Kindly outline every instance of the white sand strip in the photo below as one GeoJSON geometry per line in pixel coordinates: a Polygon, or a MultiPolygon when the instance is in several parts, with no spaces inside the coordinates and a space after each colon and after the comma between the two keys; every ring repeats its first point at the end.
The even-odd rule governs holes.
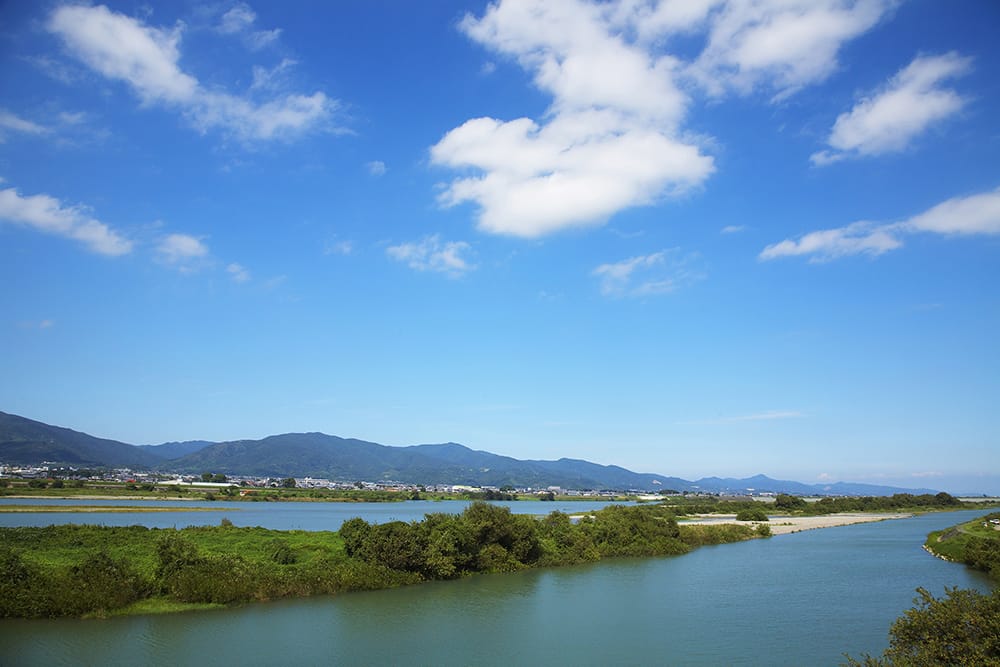
{"type": "Polygon", "coordinates": [[[819,516],[769,516],[769,522],[737,522],[734,514],[715,514],[693,515],[690,520],[679,516],[678,523],[682,525],[732,524],[738,524],[755,526],[759,523],[770,526],[773,535],[785,534],[820,528],[824,528],[895,519],[908,518],[914,515],[906,513],[839,513],[819,516]]]}

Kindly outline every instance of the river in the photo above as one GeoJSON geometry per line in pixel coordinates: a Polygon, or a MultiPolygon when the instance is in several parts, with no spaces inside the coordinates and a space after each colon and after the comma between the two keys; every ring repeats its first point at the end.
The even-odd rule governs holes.
{"type": "MultiPolygon", "coordinates": [[[[391,590],[250,605],[217,611],[99,620],[0,620],[0,665],[174,665],[216,663],[251,665],[488,665],[561,664],[582,665],[837,665],[845,654],[879,653],[886,647],[889,624],[911,605],[918,585],[940,596],[947,585],[990,590],[985,576],[932,557],[920,548],[928,532],[980,516],[985,511],[964,511],[803,532],[736,544],[701,548],[686,556],[608,561],[593,565],[474,577],[391,590]]],[[[138,516],[160,522],[162,515],[131,515],[130,523],[146,523],[138,516]]],[[[302,512],[314,511],[312,504],[303,504],[302,512]]]]}

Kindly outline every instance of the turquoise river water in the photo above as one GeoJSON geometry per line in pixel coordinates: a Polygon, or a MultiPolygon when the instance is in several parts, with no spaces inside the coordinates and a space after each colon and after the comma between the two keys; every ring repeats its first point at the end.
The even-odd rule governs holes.
{"type": "MultiPolygon", "coordinates": [[[[879,653],[886,647],[889,624],[911,605],[918,585],[940,596],[947,585],[989,590],[986,578],[961,566],[933,558],[920,548],[927,533],[986,513],[964,511],[803,532],[737,544],[706,547],[680,557],[617,560],[593,565],[474,577],[391,590],[257,604],[216,611],[100,620],[0,620],[0,665],[487,665],[835,665],[844,662],[843,654],[879,653]]],[[[389,507],[289,504],[248,508],[271,518],[249,524],[279,528],[336,529],[337,519],[319,514],[343,511],[369,520],[420,519],[403,512],[451,511],[449,503],[389,507]]],[[[217,524],[220,516],[214,512],[182,519],[163,514],[58,515],[65,521],[159,525],[217,524]]],[[[0,515],[0,525],[53,523],[50,515],[0,515]]],[[[237,525],[246,525],[244,510],[219,507],[237,525]]],[[[542,514],[556,507],[540,502],[542,514]]],[[[584,508],[574,503],[563,511],[584,508]]]]}

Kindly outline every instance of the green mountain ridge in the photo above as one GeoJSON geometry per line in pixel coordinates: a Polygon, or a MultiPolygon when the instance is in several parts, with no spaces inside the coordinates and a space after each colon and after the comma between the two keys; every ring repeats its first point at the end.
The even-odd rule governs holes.
{"type": "Polygon", "coordinates": [[[426,444],[397,447],[319,433],[288,433],[259,439],[222,442],[192,441],[151,446],[135,446],[0,412],[0,463],[11,465],[38,465],[45,462],[76,467],[133,468],[175,473],[199,474],[207,472],[266,477],[309,477],[345,481],[395,481],[410,484],[531,487],[535,488],[600,489],[726,493],[768,492],[807,495],[889,495],[902,492],[935,493],[930,489],[902,489],[897,487],[847,483],[819,486],[773,479],[760,475],[743,479],[709,477],[694,481],[651,473],[638,473],[615,465],[602,465],[579,459],[523,460],[472,449],[458,443],[426,444]]]}

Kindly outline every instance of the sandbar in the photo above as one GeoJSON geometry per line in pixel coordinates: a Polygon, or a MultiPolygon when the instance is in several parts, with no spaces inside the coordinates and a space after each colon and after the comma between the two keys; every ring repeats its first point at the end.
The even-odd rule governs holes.
{"type": "Polygon", "coordinates": [[[768,525],[771,529],[772,535],[788,534],[812,529],[825,528],[895,519],[909,518],[914,515],[908,513],[838,513],[829,515],[809,516],[770,516],[768,522],[736,521],[735,514],[706,514],[692,515],[692,519],[678,518],[678,523],[682,525],[730,524],[737,524],[755,526],[759,524],[768,525]]]}

